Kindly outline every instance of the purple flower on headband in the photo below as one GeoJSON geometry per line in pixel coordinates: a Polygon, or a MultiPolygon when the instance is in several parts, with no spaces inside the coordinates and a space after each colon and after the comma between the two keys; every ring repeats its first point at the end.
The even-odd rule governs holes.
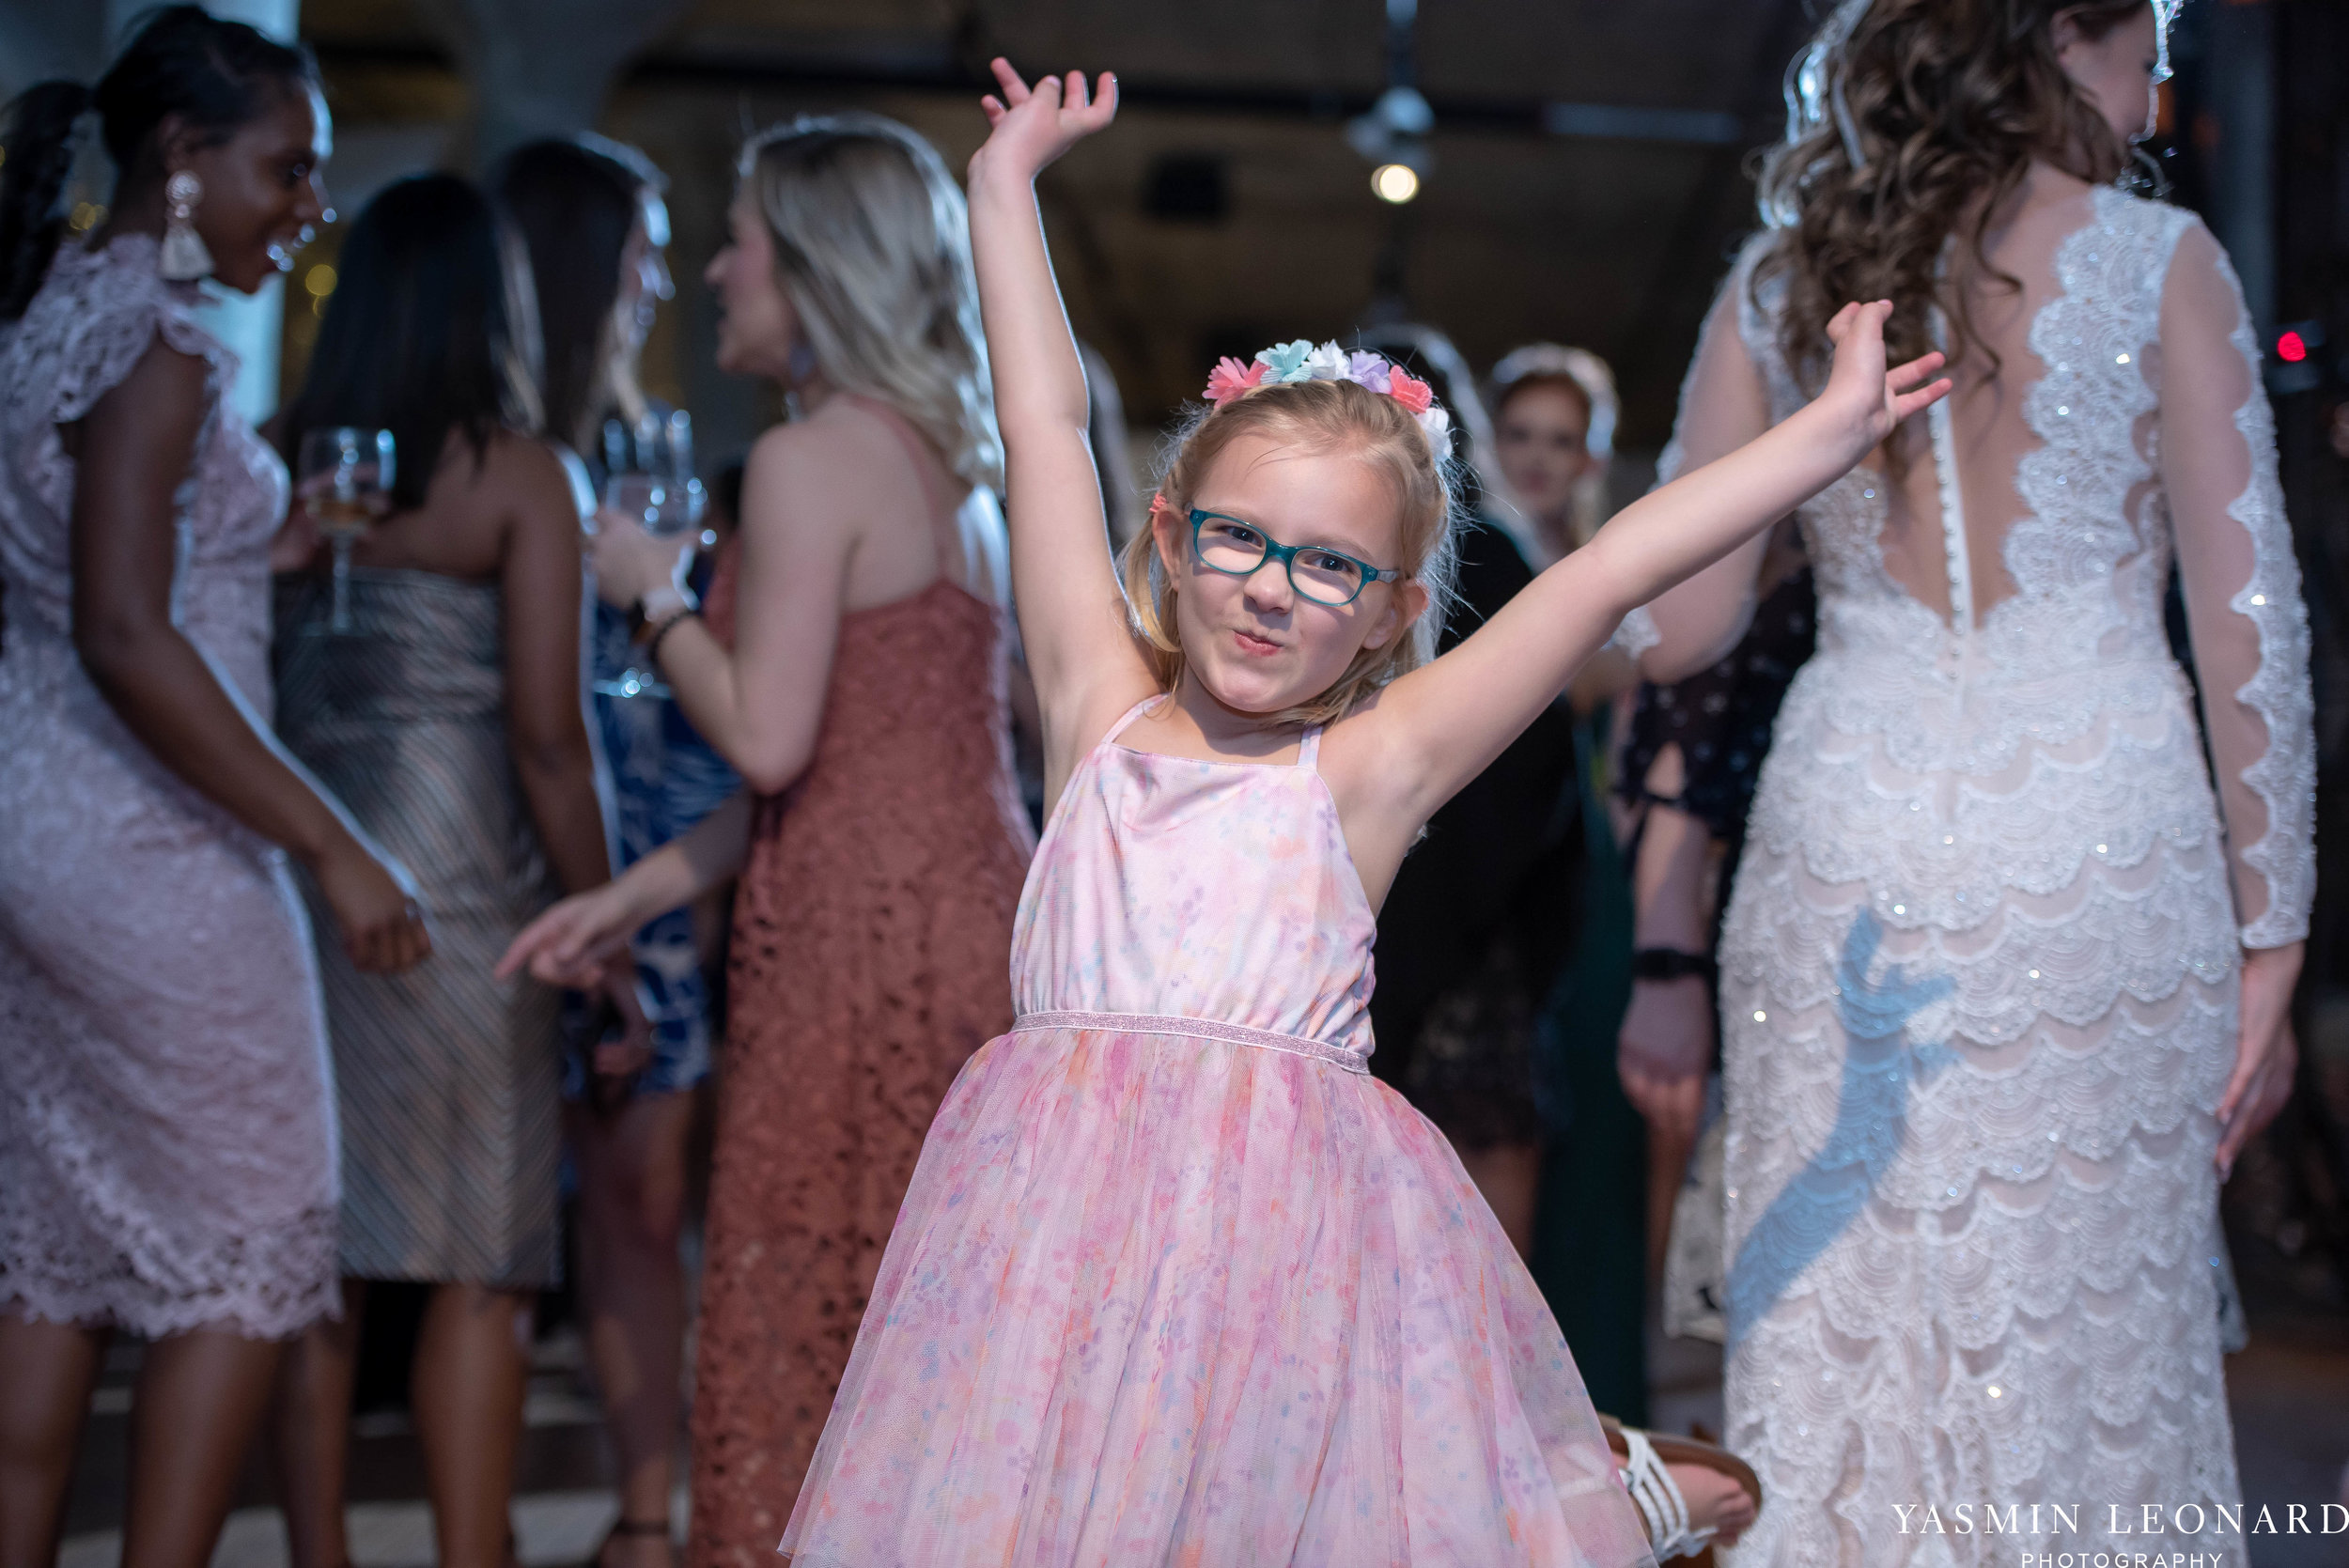
{"type": "Polygon", "coordinates": [[[1383,357],[1374,352],[1357,350],[1350,353],[1347,378],[1369,390],[1383,394],[1391,391],[1391,366],[1383,357]]]}

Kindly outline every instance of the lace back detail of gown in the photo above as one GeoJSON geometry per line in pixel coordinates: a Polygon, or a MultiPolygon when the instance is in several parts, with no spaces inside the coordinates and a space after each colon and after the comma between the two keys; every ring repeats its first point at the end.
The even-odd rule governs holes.
{"type": "MultiPolygon", "coordinates": [[[[1978,396],[1962,388],[1918,473],[1848,474],[1801,512],[1819,592],[1819,650],[1790,689],[1761,780],[1722,939],[1729,1445],[1754,1460],[1772,1501],[1730,1561],[1776,1567],[2000,1561],[2014,1549],[2077,1549],[2100,1535],[1921,1539],[1898,1533],[1895,1504],[2155,1498],[2212,1507],[2239,1499],[2220,1374],[2213,1109],[2233,1058],[2239,945],[2295,938],[2307,922],[2310,759],[2305,628],[2256,373],[2224,256],[2187,214],[2100,189],[1996,263],[2026,282],[2023,309],[1988,318],[2009,374],[1978,396]],[[2161,603],[2173,558],[2184,576],[2217,789],[2215,799],[2191,691],[2168,649],[2161,603]]],[[[1749,287],[1766,236],[1742,256],[1722,307],[1781,420],[1803,399],[1776,346],[1781,279],[1749,287]]],[[[2240,1550],[2231,1536],[2131,1538],[2131,1549],[2240,1550]]],[[[1709,382],[1692,372],[1682,423],[1704,419],[1709,382]]]]}

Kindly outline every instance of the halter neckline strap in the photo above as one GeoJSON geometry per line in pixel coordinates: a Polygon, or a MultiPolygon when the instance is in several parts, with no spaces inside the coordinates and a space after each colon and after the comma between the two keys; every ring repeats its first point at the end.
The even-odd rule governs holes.
{"type": "MultiPolygon", "coordinates": [[[[1153,705],[1171,698],[1172,693],[1160,692],[1141,700],[1127,710],[1105,733],[1097,746],[1106,748],[1117,743],[1124,733],[1153,705]]],[[[1324,725],[1307,725],[1300,737],[1299,754],[1294,763],[1286,766],[1307,772],[1316,771],[1319,746],[1324,725]]],[[[1142,751],[1135,748],[1126,748],[1143,755],[1170,757],[1175,760],[1203,762],[1213,765],[1236,767],[1280,767],[1284,765],[1248,762],[1244,760],[1189,756],[1178,753],[1142,751]]]]}

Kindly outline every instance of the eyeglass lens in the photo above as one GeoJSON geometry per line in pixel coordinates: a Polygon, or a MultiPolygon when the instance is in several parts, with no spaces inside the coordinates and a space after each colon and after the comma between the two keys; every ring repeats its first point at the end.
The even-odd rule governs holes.
{"type": "MultiPolygon", "coordinates": [[[[1363,567],[1349,558],[1331,551],[1304,547],[1288,559],[1289,582],[1301,598],[1333,607],[1349,603],[1360,594],[1364,582],[1363,567]]],[[[1268,540],[1259,531],[1226,520],[1208,518],[1199,529],[1197,539],[1201,560],[1211,568],[1236,577],[1248,575],[1261,566],[1268,552],[1268,540]]]]}

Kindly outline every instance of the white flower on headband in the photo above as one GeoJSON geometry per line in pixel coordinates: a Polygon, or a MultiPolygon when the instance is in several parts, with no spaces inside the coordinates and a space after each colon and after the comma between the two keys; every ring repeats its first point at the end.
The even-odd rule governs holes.
{"type": "Polygon", "coordinates": [[[1311,351],[1304,364],[1305,380],[1332,380],[1349,379],[1350,360],[1346,352],[1332,341],[1324,343],[1311,351]]]}
{"type": "Polygon", "coordinates": [[[1212,371],[1204,396],[1217,407],[1260,386],[1317,380],[1347,380],[1395,399],[1408,411],[1439,455],[1447,454],[1451,420],[1446,411],[1435,401],[1430,386],[1378,354],[1359,350],[1348,352],[1332,340],[1316,346],[1300,338],[1260,350],[1246,366],[1227,356],[1212,371]]]}

